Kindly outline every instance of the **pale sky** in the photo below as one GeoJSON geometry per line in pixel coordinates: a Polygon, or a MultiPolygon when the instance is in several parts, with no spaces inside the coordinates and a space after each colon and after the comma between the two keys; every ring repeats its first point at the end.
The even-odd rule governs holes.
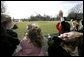
{"type": "Polygon", "coordinates": [[[29,18],[32,14],[34,16],[38,14],[41,14],[43,17],[44,13],[45,15],[49,15],[51,17],[56,17],[60,10],[62,10],[64,14],[64,16],[67,16],[68,14],[68,10],[75,6],[75,5],[79,3],[83,3],[83,1],[6,1],[6,4],[7,8],[6,13],[12,17],[13,19],[13,17],[17,19],[24,18],[29,18]]]}

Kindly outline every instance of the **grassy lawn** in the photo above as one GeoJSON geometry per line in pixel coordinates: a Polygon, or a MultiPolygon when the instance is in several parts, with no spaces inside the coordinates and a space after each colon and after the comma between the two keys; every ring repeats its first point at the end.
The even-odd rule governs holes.
{"type": "Polygon", "coordinates": [[[22,39],[23,38],[26,31],[26,29],[27,25],[31,23],[35,23],[38,24],[42,31],[43,35],[51,34],[56,33],[57,33],[56,27],[56,23],[59,21],[31,21],[29,22],[21,22],[17,23],[18,29],[16,31],[18,34],[19,39],[22,39]]]}

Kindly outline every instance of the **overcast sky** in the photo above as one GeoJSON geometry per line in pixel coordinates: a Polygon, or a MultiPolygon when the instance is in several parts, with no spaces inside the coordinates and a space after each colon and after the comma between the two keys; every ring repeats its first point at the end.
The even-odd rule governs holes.
{"type": "Polygon", "coordinates": [[[18,17],[18,19],[23,18],[27,18],[31,16],[31,15],[36,16],[34,15],[41,14],[43,17],[44,13],[46,15],[48,15],[52,17],[56,17],[60,10],[62,10],[64,14],[64,16],[67,16],[68,14],[68,10],[75,6],[75,5],[79,3],[83,3],[83,1],[6,1],[7,10],[6,13],[12,17],[13,19],[13,17],[17,19],[18,17]]]}

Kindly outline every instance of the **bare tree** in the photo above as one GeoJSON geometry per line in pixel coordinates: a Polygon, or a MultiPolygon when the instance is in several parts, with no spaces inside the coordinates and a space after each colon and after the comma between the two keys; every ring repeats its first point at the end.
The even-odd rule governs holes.
{"type": "Polygon", "coordinates": [[[83,3],[79,4],[78,4],[71,9],[70,8],[69,13],[67,17],[71,19],[71,18],[76,19],[83,19],[83,3]]]}
{"type": "Polygon", "coordinates": [[[6,8],[5,1],[1,1],[1,22],[3,22],[9,19],[11,19],[11,17],[9,15],[5,14],[6,8]]]}
{"type": "Polygon", "coordinates": [[[82,4],[77,4],[76,6],[71,9],[70,8],[70,12],[81,13],[83,13],[83,4],[81,3],[82,4]]]}
{"type": "Polygon", "coordinates": [[[6,1],[1,1],[1,13],[4,13],[6,9],[5,2],[6,1]]]}

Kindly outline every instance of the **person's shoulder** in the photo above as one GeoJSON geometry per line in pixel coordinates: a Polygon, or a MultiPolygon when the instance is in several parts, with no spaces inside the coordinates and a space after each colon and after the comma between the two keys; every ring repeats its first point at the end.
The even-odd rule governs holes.
{"type": "Polygon", "coordinates": [[[8,32],[7,33],[11,36],[17,38],[18,37],[17,33],[10,29],[6,31],[8,32]]]}
{"type": "Polygon", "coordinates": [[[24,42],[28,39],[26,37],[23,37],[20,42],[24,42]]]}
{"type": "Polygon", "coordinates": [[[20,45],[22,46],[28,44],[27,42],[28,42],[26,37],[25,36],[22,40],[21,38],[20,45]]]}
{"type": "Polygon", "coordinates": [[[23,43],[29,43],[30,41],[30,39],[25,36],[20,42],[23,43]]]}

